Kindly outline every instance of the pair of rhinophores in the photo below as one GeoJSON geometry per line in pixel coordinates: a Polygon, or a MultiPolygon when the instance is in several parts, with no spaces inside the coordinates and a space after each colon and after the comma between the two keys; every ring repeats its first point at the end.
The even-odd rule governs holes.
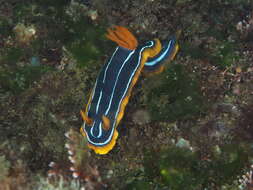
{"type": "Polygon", "coordinates": [[[103,67],[100,72],[95,83],[95,85],[90,96],[85,110],[81,110],[81,115],[84,121],[84,122],[80,130],[83,135],[87,137],[89,147],[99,154],[107,154],[115,145],[118,134],[117,127],[123,116],[125,108],[128,102],[133,87],[137,81],[142,71],[153,73],[161,72],[164,68],[164,64],[174,58],[179,48],[175,36],[169,39],[161,42],[158,38],[139,46],[137,40],[132,33],[125,28],[120,26],[115,26],[114,28],[108,29],[107,38],[117,43],[118,46],[108,61],[103,67]]]}

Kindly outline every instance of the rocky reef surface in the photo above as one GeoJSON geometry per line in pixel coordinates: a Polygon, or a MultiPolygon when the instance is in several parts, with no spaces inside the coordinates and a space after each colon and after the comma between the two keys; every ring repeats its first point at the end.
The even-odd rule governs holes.
{"type": "Polygon", "coordinates": [[[243,190],[252,189],[253,139],[253,4],[251,0],[208,0],[204,1],[186,0],[173,0],[169,1],[155,0],[36,0],[9,0],[0,2],[0,137],[0,190],[27,190],[31,189],[66,190],[83,189],[92,190],[108,189],[209,190],[243,190]],[[123,119],[118,127],[119,137],[116,146],[108,155],[100,156],[88,149],[86,139],[80,135],[79,130],[82,123],[79,110],[84,108],[99,71],[114,50],[115,45],[105,38],[106,28],[119,24],[128,28],[136,35],[140,43],[154,38],[165,39],[181,30],[179,42],[180,49],[174,60],[167,65],[163,73],[149,77],[141,76],[133,91],[123,119]]]}

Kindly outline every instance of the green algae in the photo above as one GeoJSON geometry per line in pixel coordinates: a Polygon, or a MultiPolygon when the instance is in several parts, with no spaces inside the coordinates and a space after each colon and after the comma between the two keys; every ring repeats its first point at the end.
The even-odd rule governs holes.
{"type": "MultiPolygon", "coordinates": [[[[55,46],[57,47],[62,46],[66,48],[72,55],[76,61],[78,66],[89,66],[90,61],[94,64],[96,59],[105,53],[105,47],[104,43],[105,39],[104,35],[105,31],[103,24],[97,25],[92,24],[90,20],[87,17],[87,11],[82,13],[78,12],[72,13],[77,15],[69,15],[66,10],[66,6],[70,5],[70,1],[62,0],[52,2],[46,1],[40,1],[35,4],[30,5],[25,3],[20,4],[16,6],[14,11],[16,18],[25,18],[33,12],[35,11],[34,15],[35,19],[33,22],[37,28],[39,33],[41,31],[48,33],[47,40],[45,40],[39,37],[35,42],[31,44],[31,48],[34,54],[38,54],[45,49],[50,46],[55,46]]],[[[18,19],[17,22],[20,22],[21,19],[18,19]]]]}
{"type": "Polygon", "coordinates": [[[191,56],[191,58],[196,59],[202,59],[208,57],[208,53],[202,48],[197,46],[194,46],[190,43],[187,42],[183,44],[181,48],[182,53],[186,55],[187,56],[191,56]]]}
{"type": "Polygon", "coordinates": [[[2,37],[5,37],[11,34],[12,33],[11,28],[12,30],[11,22],[10,24],[11,20],[10,22],[7,18],[0,18],[0,27],[1,29],[0,34],[4,36],[2,37]]]}
{"type": "MultiPolygon", "coordinates": [[[[103,26],[95,26],[91,25],[88,21],[84,19],[81,19],[75,22],[71,21],[71,25],[67,26],[73,31],[69,33],[69,37],[68,41],[64,42],[66,49],[70,52],[77,63],[77,66],[81,67],[86,66],[90,66],[90,63],[95,63],[99,56],[100,58],[105,52],[105,42],[104,44],[105,39],[104,34],[105,34],[105,30],[103,26]]],[[[66,38],[66,35],[64,35],[64,38],[66,38]]]]}
{"type": "MultiPolygon", "coordinates": [[[[201,46],[192,46],[192,44],[188,43],[184,43],[181,48],[183,53],[187,56],[191,56],[191,58],[196,59],[202,59],[210,61],[213,65],[218,67],[222,69],[227,68],[233,65],[239,58],[239,57],[236,53],[236,49],[237,47],[235,42],[223,41],[219,41],[216,43],[210,45],[215,46],[209,51],[201,46]]],[[[217,36],[215,37],[219,38],[223,38],[225,37],[217,36]]],[[[211,36],[212,36],[213,34],[209,31],[211,36]]],[[[218,35],[220,34],[215,33],[214,35],[218,35]]]]}
{"type": "MultiPolygon", "coordinates": [[[[160,77],[160,82],[156,80],[150,79],[156,82],[155,88],[149,88],[147,94],[148,99],[149,103],[147,104],[148,108],[152,114],[152,119],[156,121],[161,120],[165,120],[174,121],[178,119],[184,119],[191,118],[199,114],[203,109],[203,98],[200,92],[199,86],[197,81],[192,74],[187,73],[183,65],[176,64],[172,64],[160,77]]],[[[147,86],[151,87],[149,84],[147,86]]]]}
{"type": "Polygon", "coordinates": [[[219,43],[216,50],[213,55],[212,55],[210,59],[214,65],[215,65],[221,68],[227,68],[231,66],[239,59],[238,54],[237,56],[235,52],[236,44],[235,42],[224,41],[219,43]]]}
{"type": "Polygon", "coordinates": [[[241,168],[245,165],[243,164],[248,161],[248,154],[244,151],[240,145],[226,145],[221,148],[221,152],[219,156],[211,156],[209,161],[203,159],[199,160],[200,152],[193,152],[190,150],[185,148],[171,147],[166,150],[160,151],[156,157],[155,163],[154,160],[154,153],[150,154],[151,153],[147,154],[145,167],[145,171],[151,180],[157,179],[161,184],[165,184],[173,190],[182,189],[197,190],[195,189],[211,188],[213,184],[220,186],[228,184],[237,178],[242,172],[241,168]]]}
{"type": "Polygon", "coordinates": [[[19,47],[15,47],[7,49],[3,56],[1,57],[1,61],[9,65],[13,65],[17,63],[24,55],[24,53],[25,53],[23,49],[19,47]]]}
{"type": "MultiPolygon", "coordinates": [[[[32,66],[26,66],[18,68],[6,69],[1,69],[0,73],[0,77],[1,85],[4,90],[13,92],[14,93],[19,93],[23,91],[28,88],[45,73],[53,69],[49,67],[41,65],[39,66],[34,66],[30,65],[32,66]]],[[[14,56],[20,56],[19,52],[14,56]]],[[[14,61],[14,59],[12,56],[11,60],[14,61]]]]}
{"type": "Polygon", "coordinates": [[[0,183],[1,181],[2,180],[9,174],[10,165],[10,162],[6,159],[4,155],[1,155],[0,158],[0,172],[1,170],[0,175],[0,183]]]}
{"type": "Polygon", "coordinates": [[[146,189],[147,190],[151,190],[152,188],[149,183],[148,181],[140,180],[136,180],[132,182],[132,183],[125,186],[125,189],[140,190],[146,189]]]}
{"type": "Polygon", "coordinates": [[[99,28],[95,28],[87,27],[87,29],[84,25],[83,27],[79,28],[79,32],[80,38],[77,39],[73,41],[66,45],[67,50],[71,53],[77,62],[77,65],[81,67],[84,66],[91,66],[88,63],[92,62],[94,65],[94,61],[104,53],[101,47],[104,47],[97,44],[101,43],[101,40],[104,34],[104,30],[99,28]]]}
{"type": "Polygon", "coordinates": [[[39,5],[47,7],[50,6],[55,7],[59,9],[61,9],[68,5],[70,2],[70,0],[57,0],[53,1],[47,0],[39,0],[38,3],[39,5]]]}

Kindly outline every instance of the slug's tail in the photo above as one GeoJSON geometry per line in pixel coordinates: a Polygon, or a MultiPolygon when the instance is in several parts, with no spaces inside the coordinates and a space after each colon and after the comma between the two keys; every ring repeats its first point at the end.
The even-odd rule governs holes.
{"type": "Polygon", "coordinates": [[[111,29],[108,29],[108,34],[105,36],[109,39],[117,43],[119,46],[132,50],[136,49],[137,45],[138,47],[138,42],[134,35],[126,28],[121,26],[116,26],[111,29]]]}

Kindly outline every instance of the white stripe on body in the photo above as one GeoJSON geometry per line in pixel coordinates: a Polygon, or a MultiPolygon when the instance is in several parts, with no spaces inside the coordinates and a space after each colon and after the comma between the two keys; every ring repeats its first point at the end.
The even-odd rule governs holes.
{"type": "Polygon", "coordinates": [[[113,89],[113,91],[112,91],[108,107],[105,113],[105,115],[107,115],[111,106],[113,97],[114,95],[115,88],[118,82],[118,79],[120,75],[123,68],[132,55],[133,53],[134,55],[135,50],[133,50],[128,56],[121,67],[117,75],[113,89]]]}
{"type": "Polygon", "coordinates": [[[105,81],[105,80],[108,68],[114,56],[119,48],[120,47],[117,47],[112,56],[105,70],[103,80],[103,84],[105,81]]]}
{"type": "Polygon", "coordinates": [[[145,63],[145,66],[151,66],[155,65],[155,64],[163,59],[169,50],[172,42],[172,40],[170,40],[170,41],[167,48],[166,49],[162,54],[162,55],[159,56],[156,60],[148,62],[145,63]]]}

